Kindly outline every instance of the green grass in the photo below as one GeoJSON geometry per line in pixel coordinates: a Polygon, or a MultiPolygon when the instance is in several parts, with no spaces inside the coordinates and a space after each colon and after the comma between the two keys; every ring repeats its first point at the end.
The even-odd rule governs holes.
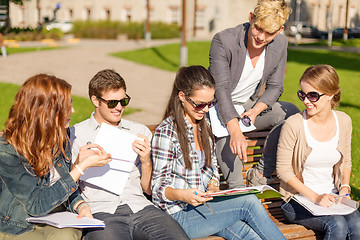
{"type": "MultiPolygon", "coordinates": [[[[146,65],[148,65],[170,71],[177,71],[179,67],[179,44],[168,44],[163,46],[142,49],[131,51],[120,52],[109,54],[112,56],[123,58],[132,61],[146,65]]],[[[188,65],[202,65],[206,67],[208,66],[208,53],[210,46],[210,42],[189,42],[187,46],[188,48],[188,65]],[[202,54],[207,53],[204,55],[202,54]]]]}
{"type": "MultiPolygon", "coordinates": [[[[332,46],[347,47],[360,47],[360,39],[358,38],[352,38],[354,39],[349,39],[346,41],[337,39],[332,41],[332,46]]],[[[328,46],[328,40],[320,40],[320,41],[313,43],[303,43],[300,45],[305,46],[328,46]]]]}
{"type": "MultiPolygon", "coordinates": [[[[0,129],[2,130],[5,123],[8,117],[9,111],[12,105],[19,87],[20,86],[12,84],[6,83],[0,83],[0,89],[2,89],[2,92],[0,96],[0,129]]],[[[71,117],[70,127],[75,124],[82,121],[90,117],[90,115],[94,110],[93,105],[89,99],[77,96],[72,96],[73,100],[73,106],[75,110],[71,117]]],[[[126,107],[124,114],[125,115],[138,111],[142,111],[139,109],[137,109],[126,107]]]]}
{"type": "Polygon", "coordinates": [[[21,47],[17,48],[9,47],[6,48],[8,56],[9,55],[10,55],[18,53],[23,53],[37,51],[52,50],[56,49],[63,48],[65,47],[48,47],[41,46],[37,47],[21,47]]]}
{"type": "MultiPolygon", "coordinates": [[[[299,88],[299,79],[306,68],[311,65],[320,64],[330,64],[336,69],[339,75],[342,92],[340,105],[337,109],[345,112],[351,116],[353,123],[352,146],[352,158],[353,164],[351,182],[354,198],[360,201],[360,178],[357,176],[360,170],[360,104],[357,98],[360,91],[360,55],[355,53],[331,51],[332,50],[297,50],[289,49],[286,76],[284,86],[284,92],[279,100],[292,102],[297,105],[300,109],[304,109],[303,105],[296,96],[296,92],[299,88]]],[[[179,44],[170,44],[156,47],[112,54],[113,56],[120,57],[143,64],[145,64],[166,70],[173,71],[177,71],[179,64],[179,44]]],[[[208,54],[210,46],[210,42],[188,42],[188,48],[189,56],[188,65],[201,65],[208,68],[208,54]]],[[[353,39],[346,45],[357,46],[360,44],[359,39],[353,39]]]]}

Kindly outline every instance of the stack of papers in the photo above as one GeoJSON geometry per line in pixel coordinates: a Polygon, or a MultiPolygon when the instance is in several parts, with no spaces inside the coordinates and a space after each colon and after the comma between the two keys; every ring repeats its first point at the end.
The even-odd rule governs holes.
{"type": "Polygon", "coordinates": [[[55,213],[49,214],[48,215],[40,217],[31,217],[26,219],[28,222],[35,223],[47,224],[58,228],[65,228],[69,227],[76,228],[104,228],[105,226],[104,222],[100,220],[86,217],[78,218],[78,215],[74,213],[68,212],[59,212],[55,213]]]}
{"type": "Polygon", "coordinates": [[[111,154],[112,158],[112,161],[102,167],[97,167],[87,168],[84,172],[85,174],[80,177],[80,180],[87,182],[107,190],[118,195],[122,193],[130,173],[138,155],[132,148],[132,143],[136,140],[144,140],[131,133],[109,125],[105,123],[102,123],[98,133],[94,142],[102,147],[106,152],[111,154]]]}

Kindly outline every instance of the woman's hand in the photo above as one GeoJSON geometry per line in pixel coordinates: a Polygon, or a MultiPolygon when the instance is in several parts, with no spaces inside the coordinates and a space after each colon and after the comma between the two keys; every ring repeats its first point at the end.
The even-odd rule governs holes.
{"type": "Polygon", "coordinates": [[[220,191],[220,188],[219,187],[212,184],[210,184],[208,185],[208,189],[207,193],[212,193],[220,191]]]}
{"type": "Polygon", "coordinates": [[[322,194],[318,196],[315,201],[316,204],[324,207],[329,207],[333,205],[336,200],[335,196],[334,195],[326,194],[322,194]]]}
{"type": "Polygon", "coordinates": [[[144,140],[135,140],[132,145],[133,150],[139,155],[141,163],[144,164],[151,164],[150,155],[151,150],[150,143],[147,137],[143,135],[139,134],[138,137],[142,138],[144,140]]]}
{"type": "Polygon", "coordinates": [[[88,168],[91,167],[101,167],[105,165],[111,161],[111,155],[106,153],[104,149],[100,146],[92,143],[85,146],[80,149],[79,155],[78,157],[79,161],[78,165],[83,171],[88,168]]]}
{"type": "Polygon", "coordinates": [[[214,199],[211,197],[203,197],[206,193],[194,188],[190,188],[192,189],[184,189],[183,192],[183,201],[184,201],[191,205],[196,207],[204,203],[204,202],[214,199]]]}
{"type": "Polygon", "coordinates": [[[81,205],[79,210],[78,211],[78,218],[86,217],[93,218],[90,208],[88,205],[89,204],[84,203],[86,204],[83,204],[81,205]]]}
{"type": "Polygon", "coordinates": [[[343,197],[338,197],[336,200],[336,203],[339,204],[341,203],[342,199],[344,197],[345,198],[351,199],[350,194],[349,196],[350,192],[349,188],[345,187],[344,187],[342,188],[341,188],[338,194],[338,195],[343,197]]]}
{"type": "Polygon", "coordinates": [[[90,143],[80,148],[77,159],[76,158],[75,164],[77,164],[79,163],[88,157],[95,154],[101,153],[101,151],[102,147],[97,144],[93,143],[90,143]]]}

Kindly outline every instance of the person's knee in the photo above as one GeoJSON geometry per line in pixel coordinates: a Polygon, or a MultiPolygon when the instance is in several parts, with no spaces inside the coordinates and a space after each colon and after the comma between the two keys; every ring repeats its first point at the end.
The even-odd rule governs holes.
{"type": "Polygon", "coordinates": [[[50,231],[46,239],[51,240],[61,240],[65,239],[70,240],[80,240],[82,236],[82,232],[80,229],[70,228],[61,228],[63,229],[59,229],[51,231],[50,231]]]}
{"type": "Polygon", "coordinates": [[[288,102],[281,102],[281,107],[285,113],[286,115],[285,114],[285,119],[286,119],[291,116],[299,112],[300,112],[300,110],[297,106],[292,103],[288,102]]]}
{"type": "Polygon", "coordinates": [[[331,236],[331,239],[346,239],[346,237],[348,233],[348,225],[346,221],[346,219],[341,216],[334,216],[334,220],[326,224],[326,231],[329,236],[331,236]]]}

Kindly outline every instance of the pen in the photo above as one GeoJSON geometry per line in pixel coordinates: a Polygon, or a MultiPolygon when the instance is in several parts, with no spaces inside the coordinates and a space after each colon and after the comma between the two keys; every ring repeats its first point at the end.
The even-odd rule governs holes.
{"type": "MultiPolygon", "coordinates": [[[[209,206],[206,202],[204,202],[205,205],[214,215],[215,213],[209,206]]],[[[193,192],[196,194],[194,195],[198,195],[197,191],[193,192]]]]}
{"type": "Polygon", "coordinates": [[[350,196],[349,192],[348,194],[340,195],[335,198],[337,200],[340,198],[348,196],[350,196]]]}

